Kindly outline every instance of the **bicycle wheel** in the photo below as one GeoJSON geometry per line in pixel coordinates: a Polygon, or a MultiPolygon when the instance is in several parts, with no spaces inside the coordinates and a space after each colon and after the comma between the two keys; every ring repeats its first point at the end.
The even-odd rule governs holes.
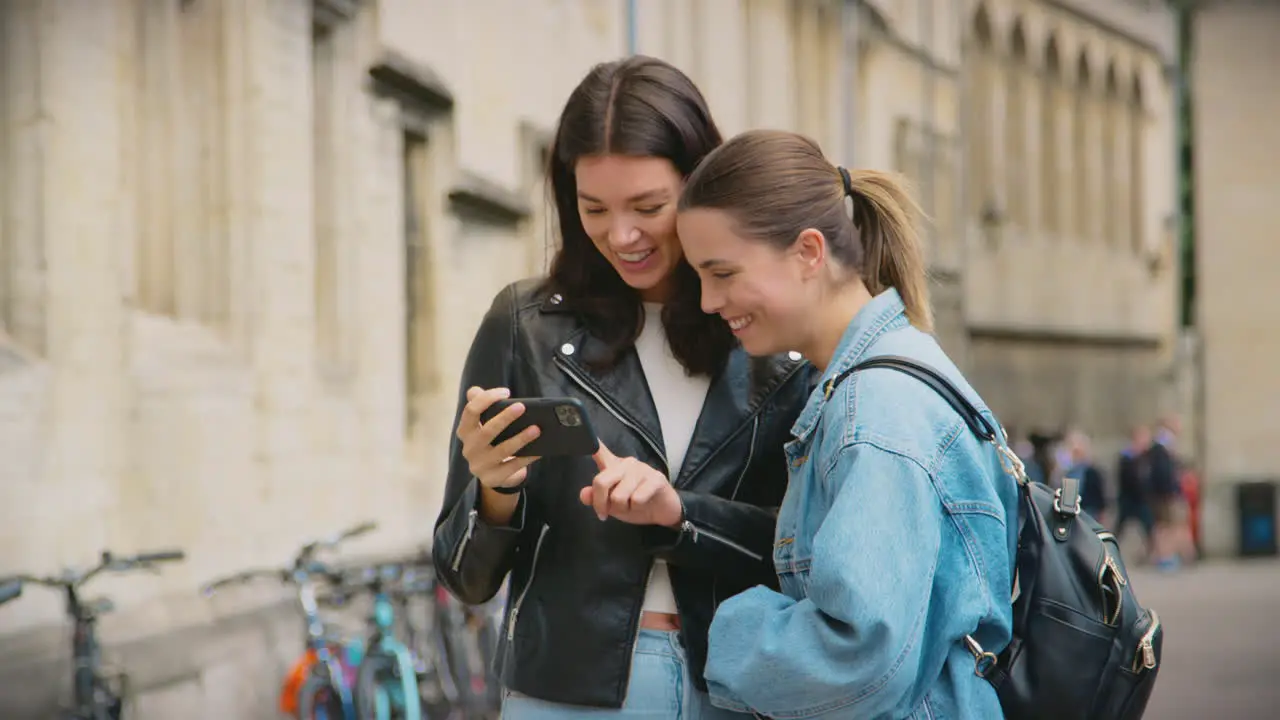
{"type": "Polygon", "coordinates": [[[311,677],[303,685],[299,692],[298,715],[299,720],[355,720],[352,718],[347,718],[340,695],[328,680],[318,677],[311,677]]]}
{"type": "Polygon", "coordinates": [[[365,656],[358,669],[353,692],[358,720],[393,720],[393,702],[386,686],[393,680],[393,662],[391,658],[379,653],[371,652],[365,656]]]}

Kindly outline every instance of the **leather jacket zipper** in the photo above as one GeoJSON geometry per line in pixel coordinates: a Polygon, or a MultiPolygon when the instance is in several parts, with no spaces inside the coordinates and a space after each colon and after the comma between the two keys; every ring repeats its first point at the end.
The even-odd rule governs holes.
{"type": "Polygon", "coordinates": [[[652,439],[646,431],[637,424],[629,420],[618,410],[600,393],[595,390],[588,381],[579,374],[566,362],[558,356],[553,360],[577,385],[590,395],[624,425],[636,432],[663,463],[663,471],[669,478],[670,474],[667,458],[657,442],[652,439]]]}
{"type": "MultiPolygon", "coordinates": [[[[729,498],[730,501],[735,501],[742,482],[754,457],[754,449],[758,435],[759,423],[759,418],[757,415],[752,422],[752,434],[747,457],[733,490],[729,498]]],[[[712,584],[712,607],[713,611],[718,605],[717,589],[718,581],[718,575],[713,575],[712,584]]]]}
{"type": "Polygon", "coordinates": [[[508,623],[507,638],[509,642],[513,640],[518,616],[523,603],[534,581],[538,565],[538,560],[543,542],[551,526],[544,524],[540,532],[535,548],[528,580],[512,607],[508,623]]]}
{"type": "Polygon", "coordinates": [[[760,554],[756,553],[736,542],[714,532],[701,528],[697,526],[689,520],[685,520],[682,524],[682,530],[691,534],[693,542],[697,543],[699,536],[704,536],[727,546],[749,557],[758,562],[763,561],[764,557],[760,554]]]}
{"type": "Polygon", "coordinates": [[[468,521],[465,533],[461,540],[455,553],[452,562],[451,567],[454,572],[458,572],[463,558],[464,553],[470,541],[476,526],[478,515],[478,510],[472,509],[468,515],[468,521]]]}

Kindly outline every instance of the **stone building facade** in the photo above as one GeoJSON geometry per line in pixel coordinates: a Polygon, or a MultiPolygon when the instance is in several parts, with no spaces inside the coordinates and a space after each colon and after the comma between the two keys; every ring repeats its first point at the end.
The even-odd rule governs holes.
{"type": "MultiPolygon", "coordinates": [[[[759,125],[799,129],[819,139],[832,157],[857,165],[900,169],[915,179],[934,222],[930,240],[943,338],[1003,415],[1018,423],[1076,422],[1111,429],[1117,392],[1150,404],[1152,372],[1167,352],[1172,304],[1164,226],[1170,118],[1158,44],[1112,23],[1107,4],[1086,11],[1056,0],[868,0],[858,5],[818,0],[657,0],[632,3],[591,0],[102,0],[20,0],[0,6],[0,461],[0,570],[46,571],[91,562],[99,551],[181,546],[188,560],[159,574],[101,580],[120,608],[102,623],[110,654],[129,673],[137,718],[273,718],[278,681],[300,644],[300,623],[281,588],[250,587],[206,600],[195,592],[204,580],[245,567],[284,561],[303,540],[373,517],[381,526],[351,552],[401,551],[427,542],[436,513],[460,367],[475,326],[501,285],[544,268],[550,243],[539,165],[563,99],[592,63],[636,51],[668,58],[695,76],[727,133],[759,125]]],[[[66,686],[65,633],[57,598],[35,589],[0,612],[0,718],[40,717],[66,686]]]]}
{"type": "Polygon", "coordinates": [[[1206,0],[1196,4],[1191,41],[1192,145],[1193,149],[1196,256],[1196,330],[1201,355],[1192,403],[1195,435],[1186,439],[1198,446],[1205,481],[1203,549],[1212,554],[1235,554],[1239,545],[1236,487],[1243,482],[1280,482],[1280,372],[1280,334],[1269,311],[1277,299],[1277,285],[1268,277],[1280,259],[1280,246],[1272,234],[1280,221],[1280,162],[1280,137],[1270,119],[1280,113],[1280,93],[1276,91],[1275,69],[1280,66],[1280,5],[1262,0],[1206,0]]]}
{"type": "Polygon", "coordinates": [[[1120,3],[1068,3],[995,0],[978,4],[966,21],[964,77],[967,150],[963,216],[966,355],[975,383],[1018,430],[1055,431],[1074,425],[1093,435],[1107,467],[1132,424],[1152,422],[1166,408],[1177,333],[1177,276],[1173,238],[1175,116],[1173,90],[1167,71],[1172,60],[1173,25],[1167,9],[1120,3]]]}

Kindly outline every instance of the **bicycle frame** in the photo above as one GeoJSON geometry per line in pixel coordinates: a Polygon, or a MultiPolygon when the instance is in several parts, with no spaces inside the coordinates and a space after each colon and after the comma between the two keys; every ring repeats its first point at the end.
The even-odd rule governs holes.
{"type": "Polygon", "coordinates": [[[67,610],[73,618],[72,653],[73,661],[73,696],[74,710],[77,716],[96,720],[100,717],[99,706],[106,705],[104,717],[119,718],[121,699],[107,687],[99,672],[101,652],[96,632],[98,616],[111,609],[108,602],[100,601],[92,606],[87,606],[82,603],[74,586],[68,586],[65,590],[67,610]]]}
{"type": "Polygon", "coordinates": [[[85,602],[80,595],[80,589],[94,577],[105,571],[122,572],[137,569],[154,569],[159,563],[184,560],[184,552],[176,550],[140,553],[130,557],[117,557],[106,551],[102,553],[99,563],[87,571],[79,572],[68,570],[58,577],[21,576],[15,580],[23,584],[38,584],[56,588],[63,592],[65,610],[73,623],[72,646],[72,717],[78,720],[119,720],[122,714],[124,689],[113,690],[101,669],[101,648],[96,634],[98,617],[115,608],[109,599],[103,598],[85,602]]]}
{"type": "MultiPolygon", "coordinates": [[[[351,683],[342,660],[334,652],[321,617],[314,584],[309,573],[303,569],[294,569],[293,580],[297,584],[299,605],[304,616],[307,638],[307,649],[315,655],[316,660],[309,669],[310,674],[322,680],[338,697],[344,716],[348,720],[355,720],[356,715],[351,683]]],[[[308,686],[304,683],[298,692],[305,692],[308,686]]]]}
{"type": "Polygon", "coordinates": [[[376,568],[374,572],[375,578],[370,585],[373,595],[372,623],[375,628],[361,665],[370,664],[361,669],[371,673],[366,680],[364,673],[358,674],[359,682],[371,682],[374,686],[366,690],[371,693],[375,720],[391,720],[395,712],[401,720],[422,720],[422,703],[419,690],[415,657],[408,647],[395,634],[395,602],[387,588],[382,573],[385,568],[376,568]],[[389,676],[384,674],[371,674],[383,660],[392,671],[389,676]]]}
{"type": "Polygon", "coordinates": [[[306,639],[304,652],[282,684],[279,705],[281,711],[289,715],[303,716],[303,708],[314,707],[312,702],[322,693],[333,693],[341,708],[341,717],[325,720],[355,720],[356,712],[353,694],[354,679],[350,670],[359,664],[363,650],[358,640],[345,644],[333,640],[329,635],[320,612],[315,580],[317,576],[333,579],[338,575],[326,565],[313,559],[318,551],[335,547],[341,542],[374,530],[376,523],[365,522],[326,538],[307,543],[298,550],[291,564],[284,569],[259,569],[244,571],[215,581],[202,588],[206,597],[222,586],[243,583],[255,578],[268,576],[296,587],[298,604],[304,621],[306,639]]]}

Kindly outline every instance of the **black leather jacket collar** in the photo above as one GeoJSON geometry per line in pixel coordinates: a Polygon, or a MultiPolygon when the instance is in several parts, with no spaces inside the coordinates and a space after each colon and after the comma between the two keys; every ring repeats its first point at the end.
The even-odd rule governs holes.
{"type": "MultiPolygon", "coordinates": [[[[668,561],[695,685],[702,689],[707,631],[717,603],[757,583],[776,587],[772,550],[775,514],[787,484],[782,448],[816,378],[810,365],[787,356],[755,359],[736,349],[712,382],[676,484],[686,509],[681,530],[599,521],[576,497],[597,472],[591,458],[545,458],[532,466],[520,510],[510,527],[490,527],[474,511],[480,492],[455,439],[452,443],[448,481],[432,550],[439,578],[465,602],[480,603],[492,597],[509,574],[510,593],[497,664],[504,686],[551,702],[619,708],[625,697],[643,595],[654,558],[668,561]]],[[[556,296],[544,292],[537,281],[522,281],[501,292],[480,326],[464,367],[458,410],[467,386],[510,386],[513,397],[572,396],[582,400],[602,440],[618,455],[631,455],[664,471],[667,466],[657,412],[633,350],[607,371],[593,369],[589,360],[604,348],[556,296]]]]}

